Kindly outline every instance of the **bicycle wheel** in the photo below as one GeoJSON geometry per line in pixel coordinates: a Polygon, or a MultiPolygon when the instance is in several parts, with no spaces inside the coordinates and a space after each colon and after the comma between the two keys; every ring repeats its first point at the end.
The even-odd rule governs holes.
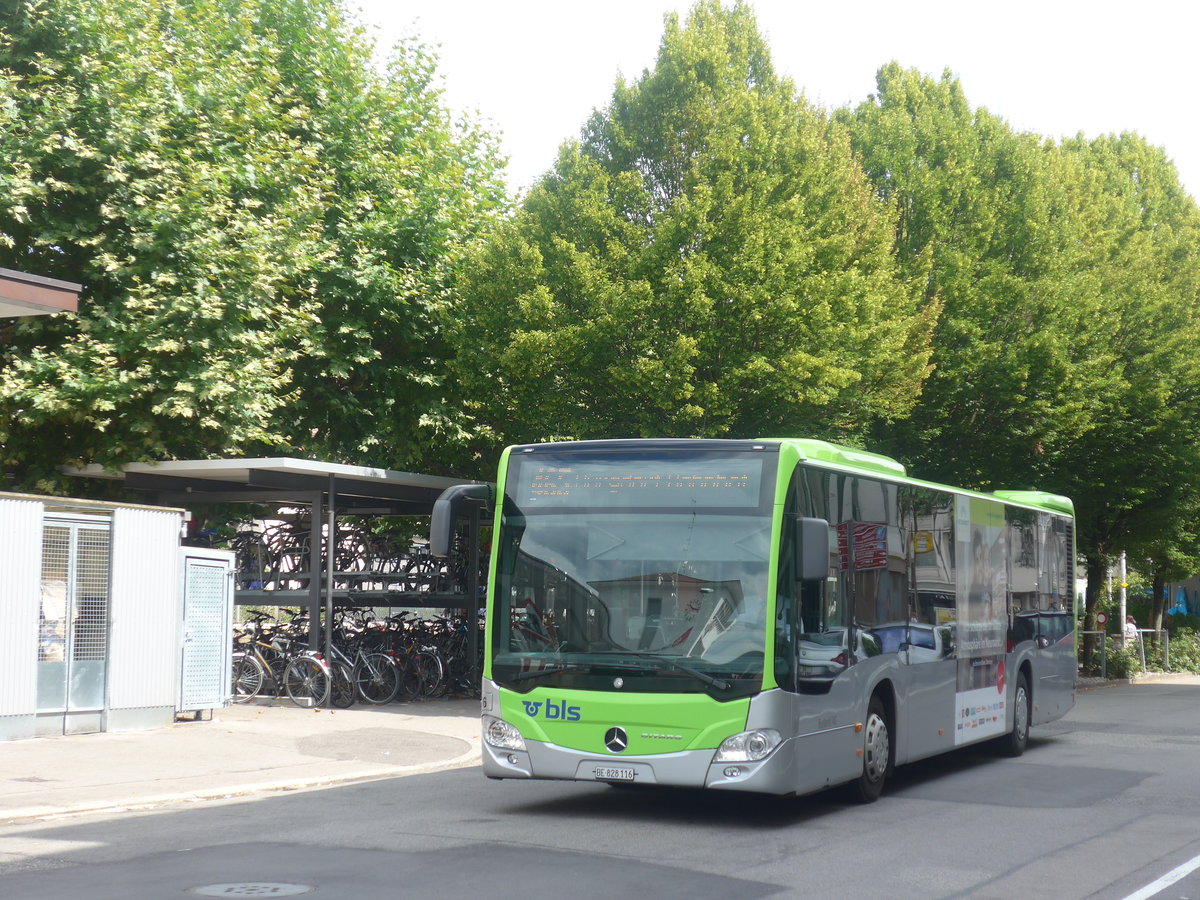
{"type": "Polygon", "coordinates": [[[319,660],[311,656],[300,656],[289,663],[284,674],[284,686],[289,699],[298,706],[308,708],[321,706],[326,703],[330,690],[330,679],[327,667],[319,660]]]}
{"type": "Polygon", "coordinates": [[[330,688],[331,694],[330,701],[333,706],[344,709],[353,706],[357,699],[357,685],[352,674],[344,664],[338,662],[334,667],[333,677],[330,688]]]}
{"type": "Polygon", "coordinates": [[[416,653],[416,666],[421,678],[422,695],[431,698],[437,698],[446,693],[447,688],[444,663],[440,656],[430,650],[421,650],[416,653]]]}
{"type": "Polygon", "coordinates": [[[257,696],[262,689],[265,677],[265,672],[263,666],[256,658],[242,654],[234,657],[231,680],[231,701],[235,703],[244,703],[257,696]]]}
{"type": "Polygon", "coordinates": [[[399,671],[392,658],[382,653],[372,653],[361,657],[355,665],[353,674],[360,696],[369,703],[376,704],[388,703],[396,697],[400,684],[399,671]]]}
{"type": "Polygon", "coordinates": [[[461,655],[450,656],[446,661],[449,692],[456,695],[463,694],[474,696],[479,696],[481,686],[466,658],[461,655]]]}
{"type": "Polygon", "coordinates": [[[423,687],[421,676],[414,659],[406,654],[403,658],[396,661],[396,665],[398,676],[398,691],[395,699],[401,702],[407,702],[415,700],[421,695],[423,687]]]}
{"type": "Polygon", "coordinates": [[[439,570],[437,563],[430,557],[418,556],[411,559],[405,568],[406,582],[406,591],[430,591],[435,588],[436,580],[439,570]]]}

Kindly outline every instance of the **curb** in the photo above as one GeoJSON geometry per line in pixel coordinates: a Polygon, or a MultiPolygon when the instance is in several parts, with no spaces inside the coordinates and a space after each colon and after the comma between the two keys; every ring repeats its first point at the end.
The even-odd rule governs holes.
{"type": "Polygon", "coordinates": [[[1127,678],[1102,678],[1096,677],[1078,678],[1076,682],[1077,691],[1085,691],[1117,686],[1125,686],[1139,684],[1180,681],[1197,677],[1196,673],[1163,673],[1151,672],[1143,673],[1127,678]]]}
{"type": "Polygon", "coordinates": [[[6,826],[34,820],[45,821],[94,814],[150,810],[168,804],[228,800],[260,794],[298,791],[440,772],[481,764],[481,748],[473,747],[456,757],[436,762],[363,770],[342,775],[313,776],[264,782],[235,787],[217,788],[205,790],[170,792],[139,799],[135,802],[123,803],[104,801],[66,806],[46,806],[12,810],[0,814],[0,825],[6,826]]]}

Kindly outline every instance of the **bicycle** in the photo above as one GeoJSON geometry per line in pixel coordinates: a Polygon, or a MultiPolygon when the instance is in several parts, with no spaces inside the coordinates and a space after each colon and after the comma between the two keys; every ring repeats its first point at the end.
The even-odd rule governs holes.
{"type": "Polygon", "coordinates": [[[330,697],[332,677],[329,666],[318,653],[306,652],[289,661],[284,673],[284,687],[288,697],[295,704],[303,708],[314,708],[324,706],[330,697]]]}
{"type": "MultiPolygon", "coordinates": [[[[401,682],[400,674],[392,657],[384,652],[366,652],[364,645],[369,631],[367,610],[346,610],[341,613],[336,629],[342,640],[330,642],[331,659],[326,660],[319,654],[311,654],[314,658],[324,664],[328,680],[328,701],[341,708],[349,708],[359,699],[372,704],[388,703],[397,696],[401,682]]],[[[316,681],[319,677],[311,664],[306,664],[305,676],[312,685],[305,683],[298,688],[307,696],[316,693],[316,681]]],[[[302,681],[300,674],[292,673],[298,682],[302,681]]]]}
{"type": "Polygon", "coordinates": [[[283,675],[288,663],[304,644],[299,635],[301,629],[300,616],[296,611],[289,611],[293,617],[291,625],[285,626],[278,623],[268,627],[265,621],[271,617],[264,613],[255,614],[235,633],[231,681],[231,702],[243,703],[261,695],[269,678],[276,697],[283,693],[283,675]]]}
{"type": "Polygon", "coordinates": [[[320,654],[309,650],[306,642],[307,620],[305,615],[293,611],[292,623],[267,626],[265,612],[254,615],[235,636],[232,679],[232,702],[241,703],[260,695],[269,676],[276,696],[285,693],[295,705],[309,708],[324,705],[330,697],[332,677],[331,670],[320,654]]]}
{"type": "Polygon", "coordinates": [[[394,658],[401,673],[402,683],[399,700],[412,700],[422,696],[427,697],[438,696],[445,672],[443,662],[437,654],[429,636],[427,626],[420,618],[408,611],[388,618],[386,632],[389,642],[389,651],[394,658]]]}
{"type": "Polygon", "coordinates": [[[346,709],[358,699],[376,705],[390,702],[396,697],[400,687],[400,678],[395,661],[385,653],[365,653],[361,646],[356,648],[353,659],[335,645],[331,647],[334,660],[332,667],[333,677],[331,703],[346,709]]]}

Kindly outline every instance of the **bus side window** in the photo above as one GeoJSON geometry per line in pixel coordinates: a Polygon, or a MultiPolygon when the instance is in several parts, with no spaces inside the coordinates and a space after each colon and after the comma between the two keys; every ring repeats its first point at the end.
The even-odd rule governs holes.
{"type": "Polygon", "coordinates": [[[954,559],[954,545],[953,496],[923,487],[903,487],[900,498],[900,521],[909,560],[909,645],[928,651],[931,641],[934,654],[910,655],[910,661],[947,658],[954,655],[954,627],[957,617],[956,582],[954,559]]]}
{"type": "Polygon", "coordinates": [[[1014,613],[1039,609],[1038,591],[1039,563],[1038,514],[1031,510],[1010,507],[1006,511],[1007,536],[1009,548],[1009,589],[1014,613]]]}
{"type": "Polygon", "coordinates": [[[848,663],[844,592],[848,580],[838,567],[839,558],[835,531],[831,525],[823,536],[828,548],[829,567],[825,578],[797,581],[799,562],[796,556],[796,540],[799,518],[830,520],[831,510],[838,510],[839,480],[832,473],[798,467],[786,500],[779,560],[779,580],[776,597],[775,643],[775,668],[777,685],[786,690],[810,692],[828,684],[848,663]]]}
{"type": "Polygon", "coordinates": [[[855,622],[865,633],[873,636],[880,653],[897,653],[906,641],[905,633],[909,614],[908,558],[901,529],[897,486],[870,478],[855,478],[853,521],[841,524],[840,542],[845,548],[846,562],[853,575],[855,622]]]}
{"type": "Polygon", "coordinates": [[[1038,513],[1038,529],[1041,534],[1038,587],[1038,608],[1044,611],[1062,612],[1071,608],[1072,589],[1068,582],[1067,571],[1069,552],[1065,544],[1065,530],[1062,520],[1047,513],[1038,513]]]}
{"type": "Polygon", "coordinates": [[[795,545],[796,516],[785,513],[781,537],[774,630],[774,671],[776,682],[781,689],[794,692],[796,688],[796,639],[801,628],[797,597],[795,545]]]}
{"type": "Polygon", "coordinates": [[[822,581],[804,582],[799,595],[801,633],[810,636],[820,636],[842,631],[845,626],[846,595],[848,588],[847,573],[840,570],[836,523],[840,520],[839,509],[839,495],[848,494],[844,484],[846,477],[819,470],[799,468],[794,482],[795,494],[791,497],[795,504],[786,507],[802,517],[823,519],[830,523],[829,537],[829,566],[827,578],[822,581]]]}

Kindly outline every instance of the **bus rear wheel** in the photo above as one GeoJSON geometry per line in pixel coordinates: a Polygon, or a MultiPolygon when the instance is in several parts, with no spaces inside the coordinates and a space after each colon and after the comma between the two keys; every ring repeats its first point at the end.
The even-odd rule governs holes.
{"type": "Polygon", "coordinates": [[[1011,731],[1001,739],[1001,746],[1005,754],[1012,757],[1020,757],[1024,752],[1028,743],[1030,720],[1030,711],[1031,701],[1027,675],[1022,673],[1018,678],[1013,698],[1014,723],[1011,731]]]}
{"type": "Polygon", "coordinates": [[[869,703],[867,716],[863,731],[863,771],[857,780],[851,784],[852,796],[861,803],[875,802],[881,794],[890,769],[891,751],[890,733],[886,709],[880,697],[876,694],[869,703]]]}

